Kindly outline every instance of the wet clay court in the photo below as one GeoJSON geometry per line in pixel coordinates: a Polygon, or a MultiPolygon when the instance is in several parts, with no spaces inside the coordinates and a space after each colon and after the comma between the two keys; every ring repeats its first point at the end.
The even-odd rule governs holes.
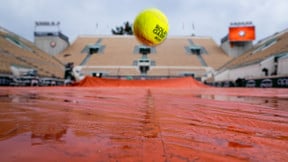
{"type": "Polygon", "coordinates": [[[97,161],[154,161],[158,162],[165,161],[271,161],[287,161],[288,157],[288,89],[224,88],[216,88],[208,87],[189,79],[161,80],[157,83],[153,81],[109,81],[104,79],[92,80],[86,80],[74,87],[0,87],[0,161],[97,161]]]}

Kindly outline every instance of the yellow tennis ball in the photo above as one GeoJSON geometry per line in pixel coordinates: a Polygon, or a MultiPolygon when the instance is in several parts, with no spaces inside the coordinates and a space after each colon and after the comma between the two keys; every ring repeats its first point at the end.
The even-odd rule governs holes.
{"type": "Polygon", "coordinates": [[[133,24],[133,30],[134,34],[139,41],[145,45],[150,46],[156,46],[160,44],[166,39],[169,29],[169,25],[167,17],[159,10],[155,8],[149,8],[151,9],[146,9],[139,13],[135,20],[133,24]]]}

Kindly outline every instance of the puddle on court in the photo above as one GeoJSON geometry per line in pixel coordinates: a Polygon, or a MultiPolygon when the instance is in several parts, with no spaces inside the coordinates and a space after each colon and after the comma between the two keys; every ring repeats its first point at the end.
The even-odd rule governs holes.
{"type": "Polygon", "coordinates": [[[208,99],[220,101],[226,101],[235,102],[246,103],[256,105],[260,105],[276,109],[288,110],[288,106],[284,106],[287,105],[288,105],[288,98],[271,97],[267,97],[249,96],[239,96],[227,95],[209,94],[204,94],[202,95],[196,95],[197,98],[208,99]]]}

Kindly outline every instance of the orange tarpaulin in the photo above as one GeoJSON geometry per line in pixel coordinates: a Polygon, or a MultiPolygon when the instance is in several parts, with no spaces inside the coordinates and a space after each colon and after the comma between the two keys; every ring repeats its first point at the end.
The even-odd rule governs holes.
{"type": "Polygon", "coordinates": [[[89,87],[147,87],[170,88],[172,87],[177,88],[175,87],[182,88],[193,88],[199,87],[197,88],[203,87],[201,88],[207,87],[207,86],[200,82],[190,77],[180,78],[165,79],[159,80],[129,80],[113,79],[99,78],[86,76],[83,80],[79,82],[74,84],[74,86],[89,87]]]}
{"type": "MultiPolygon", "coordinates": [[[[98,87],[0,87],[0,161],[13,161],[17,162],[34,161],[116,161],[122,162],[133,161],[155,161],[159,162],[170,161],[271,161],[287,161],[288,157],[288,89],[225,88],[176,87],[171,83],[169,88],[145,87],[141,86],[139,82],[131,81],[139,87],[118,87],[122,84],[104,83],[105,79],[96,79],[105,86],[98,87]]],[[[180,79],[178,83],[183,83],[184,79],[180,79]]],[[[157,82],[158,86],[161,81],[157,82]]]]}

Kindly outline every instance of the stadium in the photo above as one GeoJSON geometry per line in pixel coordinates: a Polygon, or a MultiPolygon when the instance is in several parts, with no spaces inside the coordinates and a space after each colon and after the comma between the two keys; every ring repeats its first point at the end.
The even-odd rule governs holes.
{"type": "MultiPolygon", "coordinates": [[[[168,37],[164,44],[157,47],[150,47],[140,44],[133,35],[117,35],[105,36],[81,35],[70,45],[69,38],[59,31],[55,32],[47,31],[34,31],[35,42],[33,43],[1,27],[1,85],[63,85],[65,78],[68,83],[73,79],[78,81],[87,76],[124,79],[153,79],[170,78],[190,76],[209,85],[230,87],[235,86],[261,87],[261,81],[268,81],[267,87],[287,87],[287,48],[286,44],[287,38],[287,29],[278,32],[268,37],[261,40],[253,45],[252,42],[254,38],[246,40],[239,38],[237,41],[228,39],[228,36],[233,34],[234,31],[247,28],[247,24],[243,23],[238,23],[238,25],[226,28],[236,28],[223,38],[220,47],[211,37],[197,36],[176,36],[168,37]],[[35,73],[34,77],[28,75],[35,73]],[[32,84],[31,80],[35,80],[32,84]]],[[[42,24],[49,24],[49,22],[42,22],[42,24]]],[[[37,25],[41,25],[40,21],[37,25]]]]}
{"type": "MultiPolygon", "coordinates": [[[[227,33],[218,45],[212,37],[195,35],[185,36],[169,36],[161,45],[153,47],[141,44],[133,34],[89,35],[79,35],[72,43],[63,31],[34,30],[34,43],[7,29],[0,26],[0,141],[1,161],[199,161],[285,161],[288,157],[287,148],[288,132],[288,28],[279,31],[254,43],[256,27],[251,22],[234,22],[227,26],[227,33]]],[[[34,26],[60,26],[58,22],[37,21],[34,26]]]]}

